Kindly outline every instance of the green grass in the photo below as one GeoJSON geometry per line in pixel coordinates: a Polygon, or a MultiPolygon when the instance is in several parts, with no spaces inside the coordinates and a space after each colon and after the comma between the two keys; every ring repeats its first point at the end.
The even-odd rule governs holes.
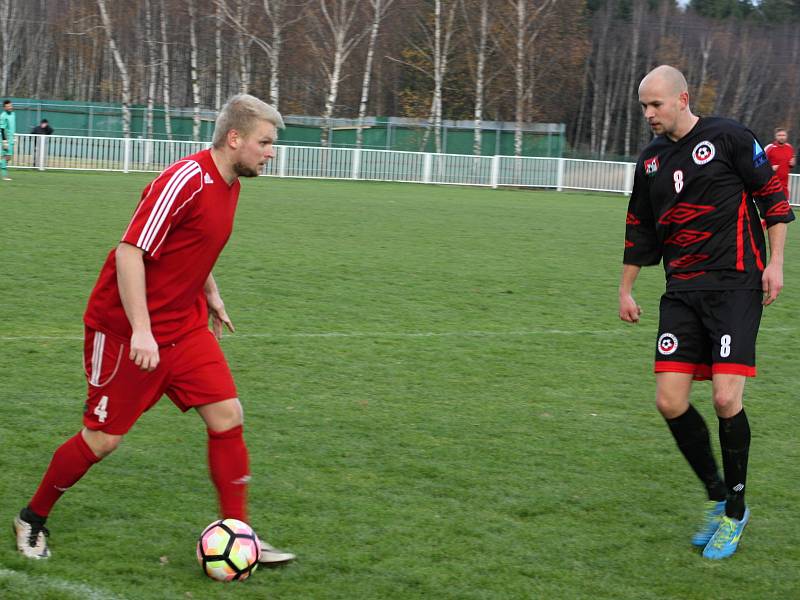
{"type": "MultiPolygon", "coordinates": [[[[754,515],[736,557],[720,563],[705,562],[687,543],[704,496],[653,405],[652,353],[663,274],[659,268],[644,270],[636,289],[646,314],[638,327],[618,322],[616,300],[626,201],[620,196],[261,178],[244,182],[235,231],[214,272],[238,332],[222,342],[243,399],[252,466],[251,507],[253,525],[271,542],[299,553],[298,562],[281,570],[262,570],[244,584],[221,585],[204,578],[194,558],[194,538],[215,516],[215,499],[205,465],[205,433],[199,417],[178,412],[166,398],[139,421],[118,450],[65,495],[50,517],[52,560],[34,563],[17,556],[10,535],[0,547],[0,598],[119,598],[478,599],[789,599],[800,589],[797,502],[800,456],[796,415],[800,254],[792,227],[786,257],[786,291],[765,314],[759,349],[759,377],[748,384],[747,402],[753,433],[748,499],[754,515]]],[[[34,490],[54,448],[79,427],[86,382],[81,370],[82,312],[101,263],[122,232],[148,175],[16,172],[13,184],[0,186],[2,313],[0,454],[2,518],[7,524],[34,490]]],[[[695,387],[696,404],[716,431],[707,383],[695,387]]]]}

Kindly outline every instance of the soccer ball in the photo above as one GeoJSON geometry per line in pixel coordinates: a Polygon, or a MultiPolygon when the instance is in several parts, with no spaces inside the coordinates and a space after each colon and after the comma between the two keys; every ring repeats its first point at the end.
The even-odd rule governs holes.
{"type": "Polygon", "coordinates": [[[212,578],[221,581],[244,580],[257,568],[260,551],[260,542],[254,531],[244,522],[234,519],[223,519],[212,523],[204,529],[198,540],[196,549],[198,561],[207,575],[212,578]]]}

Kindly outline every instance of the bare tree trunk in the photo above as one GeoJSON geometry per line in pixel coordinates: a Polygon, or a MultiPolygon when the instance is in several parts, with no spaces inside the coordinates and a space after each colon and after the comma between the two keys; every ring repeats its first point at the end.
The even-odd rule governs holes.
{"type": "Polygon", "coordinates": [[[190,52],[190,71],[192,94],[193,116],[192,140],[199,141],[201,123],[200,118],[200,100],[198,76],[198,48],[196,30],[196,13],[194,0],[187,0],[189,16],[190,52]]]}
{"type": "Polygon", "coordinates": [[[646,7],[643,1],[635,1],[633,7],[631,41],[631,47],[628,83],[627,89],[628,93],[625,99],[625,120],[624,143],[624,155],[627,157],[631,156],[631,137],[633,121],[633,112],[632,108],[636,100],[638,84],[637,79],[637,69],[640,37],[643,26],[646,7]]]}
{"type": "Polygon", "coordinates": [[[216,7],[215,32],[215,87],[214,104],[215,110],[219,111],[222,104],[222,25],[223,19],[222,8],[218,3],[216,7]]]}
{"type": "Polygon", "coordinates": [[[19,54],[20,48],[18,41],[20,30],[20,24],[18,19],[19,3],[13,0],[0,0],[0,91],[4,97],[9,92],[8,88],[11,66],[19,54]]]}
{"type": "Polygon", "coordinates": [[[169,46],[169,39],[167,35],[167,18],[168,14],[165,5],[165,0],[161,0],[161,17],[160,21],[161,25],[162,63],[162,74],[163,78],[162,83],[164,106],[164,116],[165,132],[168,140],[172,140],[173,136],[172,134],[170,110],[171,110],[170,77],[169,46]]]}
{"type": "Polygon", "coordinates": [[[152,10],[151,0],[145,0],[145,24],[147,40],[148,60],[149,76],[147,94],[147,105],[145,117],[145,135],[147,139],[153,139],[153,124],[154,100],[156,87],[157,65],[157,55],[155,45],[155,34],[153,29],[152,10]]]}
{"type": "Polygon", "coordinates": [[[751,50],[749,36],[745,33],[742,40],[742,44],[740,48],[738,64],[736,84],[734,95],[730,111],[730,116],[735,119],[741,120],[743,115],[743,108],[745,104],[747,96],[751,89],[751,73],[755,63],[750,55],[751,50]]]}
{"type": "Polygon", "coordinates": [[[386,11],[394,0],[369,0],[373,10],[373,17],[366,58],[366,62],[362,81],[361,94],[358,116],[358,125],[356,137],[356,147],[361,148],[363,144],[363,124],[367,109],[373,60],[376,42],[381,23],[386,11]]]}
{"type": "Polygon", "coordinates": [[[522,128],[524,116],[524,77],[525,41],[527,25],[526,10],[527,3],[526,0],[516,0],[516,27],[517,31],[516,42],[516,55],[514,68],[515,90],[515,121],[514,144],[514,153],[518,158],[522,153],[522,128]]]}
{"type": "Polygon", "coordinates": [[[608,83],[606,72],[607,61],[606,50],[608,34],[610,26],[610,11],[607,7],[599,18],[603,20],[594,30],[599,30],[596,50],[593,57],[594,69],[592,80],[592,97],[590,121],[590,149],[593,154],[600,154],[600,134],[603,105],[601,99],[604,94],[604,88],[608,83]]]}
{"type": "Polygon", "coordinates": [[[480,156],[482,151],[482,129],[484,94],[484,75],[489,24],[488,9],[488,0],[480,0],[480,16],[479,35],[477,59],[475,89],[474,128],[473,152],[476,156],[480,156]]]}
{"type": "Polygon", "coordinates": [[[584,123],[585,119],[585,110],[588,99],[589,77],[591,58],[587,55],[584,65],[581,90],[581,97],[577,119],[575,125],[575,131],[573,139],[573,148],[578,149],[582,141],[584,123]]]}
{"type": "Polygon", "coordinates": [[[542,26],[532,26],[542,14],[552,6],[554,0],[543,0],[532,11],[528,13],[529,0],[508,0],[516,14],[515,26],[515,57],[514,68],[515,90],[515,129],[514,140],[515,156],[521,156],[523,143],[522,127],[525,119],[525,101],[533,98],[533,91],[534,77],[529,78],[531,86],[527,87],[525,81],[526,57],[534,58],[536,54],[534,44],[542,26]]]}
{"type": "Polygon", "coordinates": [[[329,127],[338,95],[342,74],[342,67],[352,51],[372,28],[364,28],[361,32],[353,31],[360,6],[358,0],[319,0],[319,16],[316,24],[322,47],[317,49],[328,83],[328,90],[325,101],[323,117],[326,124],[323,128],[321,135],[321,144],[325,146],[329,145],[329,127]]]}
{"type": "MultiPolygon", "coordinates": [[[[280,87],[280,58],[283,42],[282,2],[276,2],[273,11],[274,17],[272,20],[272,51],[268,56],[270,67],[270,103],[277,108],[279,107],[280,87]]],[[[265,5],[269,4],[269,0],[263,0],[265,5]]]]}
{"type": "Polygon", "coordinates": [[[113,34],[112,25],[106,7],[105,0],[97,0],[99,11],[114,61],[119,71],[122,82],[122,104],[123,134],[125,138],[130,137],[131,118],[130,105],[130,80],[126,66],[117,47],[113,34]]]}
{"type": "Polygon", "coordinates": [[[434,89],[431,107],[431,115],[429,119],[433,126],[435,153],[441,153],[443,149],[442,140],[442,118],[443,112],[442,101],[444,80],[447,72],[456,6],[455,2],[450,3],[445,23],[442,22],[442,0],[435,0],[434,9],[434,35],[432,47],[433,53],[433,71],[434,89]]]}
{"type": "MultiPolygon", "coordinates": [[[[237,38],[239,65],[239,74],[240,84],[239,89],[240,93],[248,93],[250,82],[250,75],[248,67],[247,52],[248,45],[246,42],[246,32],[243,30],[238,33],[237,38]]],[[[237,0],[237,11],[236,15],[237,21],[247,27],[248,13],[244,0],[237,0]]]]}
{"type": "Polygon", "coordinates": [[[601,135],[600,142],[600,157],[604,158],[608,149],[610,138],[610,130],[613,120],[613,110],[616,104],[620,89],[623,85],[623,81],[620,73],[614,68],[615,64],[619,69],[622,66],[615,60],[611,66],[605,88],[606,90],[603,106],[601,135]]]}

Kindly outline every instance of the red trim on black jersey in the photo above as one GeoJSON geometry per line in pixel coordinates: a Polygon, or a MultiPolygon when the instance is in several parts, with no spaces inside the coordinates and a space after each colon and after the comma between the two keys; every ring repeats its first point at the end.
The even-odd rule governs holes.
{"type": "Polygon", "coordinates": [[[746,212],[746,203],[747,195],[743,191],[742,198],[738,211],[736,231],[736,271],[744,271],[744,244],[743,237],[744,219],[746,212]]]}
{"type": "Polygon", "coordinates": [[[677,361],[664,361],[656,360],[654,366],[654,373],[673,372],[691,374],[694,380],[706,380],[711,379],[712,371],[712,365],[700,363],[693,363],[677,361]]]}
{"type": "Polygon", "coordinates": [[[679,202],[659,218],[658,223],[663,225],[672,224],[683,224],[693,220],[701,216],[709,213],[715,210],[715,206],[693,204],[685,202],[679,202]]]}
{"type": "Polygon", "coordinates": [[[756,262],[758,268],[762,271],[764,270],[764,264],[761,257],[761,254],[755,242],[752,227],[751,220],[749,216],[749,211],[745,211],[745,215],[749,239],[751,248],[753,252],[756,262]]]}
{"type": "Polygon", "coordinates": [[[641,222],[633,213],[629,212],[627,212],[626,223],[626,225],[633,225],[635,226],[640,224],[641,222]]]}
{"type": "Polygon", "coordinates": [[[697,271],[699,272],[683,273],[678,273],[672,274],[672,277],[676,279],[685,280],[693,279],[706,274],[706,271],[697,271]]]}
{"type": "Polygon", "coordinates": [[[769,208],[765,216],[770,217],[784,217],[790,213],[791,209],[789,202],[787,200],[783,200],[769,208]]]}
{"type": "Polygon", "coordinates": [[[776,175],[773,175],[764,186],[758,190],[753,192],[752,195],[759,197],[768,196],[783,190],[783,185],[777,177],[776,175]]]}
{"type": "Polygon", "coordinates": [[[632,242],[626,239],[625,242],[625,248],[631,248],[635,246],[636,245],[632,242]]]}
{"type": "Polygon", "coordinates": [[[729,374],[740,375],[748,377],[756,377],[756,368],[757,367],[734,363],[715,363],[712,367],[712,374],[729,374]]]}
{"type": "Polygon", "coordinates": [[[711,256],[707,254],[688,254],[676,259],[669,262],[669,266],[676,268],[686,268],[704,261],[708,259],[711,256]]]}
{"type": "Polygon", "coordinates": [[[663,242],[666,244],[670,244],[685,247],[698,243],[712,237],[712,233],[708,232],[685,229],[677,232],[672,235],[663,242]]]}

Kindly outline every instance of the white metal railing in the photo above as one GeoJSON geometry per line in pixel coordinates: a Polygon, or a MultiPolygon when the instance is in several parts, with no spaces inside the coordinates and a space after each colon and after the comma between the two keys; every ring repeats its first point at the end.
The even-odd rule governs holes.
{"type": "MultiPolygon", "coordinates": [[[[276,159],[267,164],[263,174],[279,177],[363,180],[483,186],[495,188],[500,186],[533,187],[629,193],[632,188],[635,163],[624,162],[535,157],[479,156],[345,148],[328,148],[293,146],[277,146],[276,159]]],[[[126,172],[159,172],[180,158],[210,146],[209,142],[201,142],[61,136],[17,135],[13,166],[18,168],[121,171],[126,172]]],[[[790,203],[800,206],[800,175],[791,175],[790,203]]]]}

